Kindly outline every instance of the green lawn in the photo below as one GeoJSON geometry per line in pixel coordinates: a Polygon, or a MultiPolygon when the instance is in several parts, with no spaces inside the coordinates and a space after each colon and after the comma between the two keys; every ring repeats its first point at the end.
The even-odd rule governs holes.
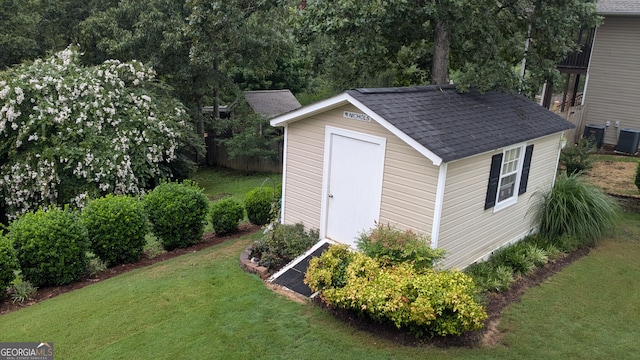
{"type": "Polygon", "coordinates": [[[196,358],[235,359],[501,359],[568,359],[635,358],[640,351],[640,310],[640,216],[627,214],[621,227],[614,236],[604,241],[588,256],[570,266],[540,286],[527,291],[521,302],[508,308],[500,327],[506,332],[500,345],[489,348],[466,349],[401,346],[346,325],[312,304],[298,304],[266,288],[256,276],[243,272],[238,265],[239,254],[259,233],[125,274],[0,317],[0,341],[54,341],[57,359],[173,359],[196,358]]]}
{"type": "Polygon", "coordinates": [[[214,200],[230,196],[239,201],[243,201],[245,194],[256,187],[263,186],[273,187],[277,189],[281,188],[282,174],[278,173],[253,173],[247,174],[243,172],[221,168],[203,167],[192,177],[210,198],[214,200]]]}

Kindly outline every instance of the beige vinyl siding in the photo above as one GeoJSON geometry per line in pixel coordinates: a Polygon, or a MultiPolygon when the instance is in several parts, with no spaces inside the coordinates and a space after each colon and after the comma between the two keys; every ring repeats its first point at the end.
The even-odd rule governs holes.
{"type": "Polygon", "coordinates": [[[639,105],[640,101],[640,16],[606,16],[602,25],[597,30],[588,73],[588,81],[584,102],[587,106],[586,124],[605,125],[605,121],[611,121],[611,126],[605,130],[605,143],[616,144],[620,128],[629,128],[640,129],[639,105]],[[617,129],[613,126],[615,121],[619,121],[621,126],[617,129]]]}
{"type": "Polygon", "coordinates": [[[505,244],[517,240],[528,233],[532,227],[527,211],[532,203],[529,199],[538,190],[550,188],[555,174],[561,134],[553,135],[528,142],[527,145],[534,144],[527,192],[519,196],[516,204],[494,213],[494,208],[484,210],[485,201],[491,162],[491,158],[494,154],[501,153],[502,149],[453,162],[448,165],[447,178],[444,199],[439,241],[438,245],[447,251],[444,266],[462,268],[482,258],[494,250],[505,244]]]}
{"type": "Polygon", "coordinates": [[[321,222],[322,186],[325,132],[326,125],[381,137],[387,138],[381,204],[380,223],[392,224],[402,229],[411,229],[430,234],[433,221],[433,213],[438,172],[438,168],[430,161],[376,122],[366,122],[343,118],[343,111],[363,112],[352,106],[348,105],[311,116],[288,125],[287,136],[287,149],[284,221],[290,223],[303,222],[307,228],[319,228],[321,222]]]}

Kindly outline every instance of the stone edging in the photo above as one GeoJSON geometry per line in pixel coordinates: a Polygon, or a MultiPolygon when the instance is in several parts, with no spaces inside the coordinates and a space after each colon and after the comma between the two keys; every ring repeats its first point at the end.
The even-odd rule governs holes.
{"type": "Polygon", "coordinates": [[[267,279],[270,275],[267,268],[258,264],[258,263],[251,261],[250,257],[251,251],[249,246],[240,256],[240,264],[243,269],[248,272],[256,274],[263,280],[267,279]]]}

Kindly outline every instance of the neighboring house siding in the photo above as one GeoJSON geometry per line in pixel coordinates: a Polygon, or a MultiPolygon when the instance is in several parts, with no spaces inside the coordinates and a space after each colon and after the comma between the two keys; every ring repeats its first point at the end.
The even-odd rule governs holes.
{"type": "Polygon", "coordinates": [[[502,149],[453,162],[448,165],[447,177],[439,242],[439,246],[447,251],[444,267],[464,267],[482,258],[487,254],[505,244],[519,239],[531,230],[530,214],[526,214],[535,199],[529,199],[536,191],[550,188],[555,173],[560,141],[560,133],[528,142],[527,145],[534,144],[527,192],[519,196],[516,204],[495,213],[493,207],[484,211],[484,205],[492,156],[502,151],[502,149]]]}
{"type": "Polygon", "coordinates": [[[640,116],[638,116],[638,104],[640,104],[640,16],[606,16],[602,25],[597,30],[590,63],[587,88],[584,102],[587,106],[586,124],[605,125],[605,121],[611,121],[611,125],[605,130],[605,143],[612,144],[617,144],[618,133],[621,128],[631,128],[640,129],[640,116]],[[619,121],[620,125],[617,130],[614,126],[615,121],[619,121]]]}
{"type": "Polygon", "coordinates": [[[438,170],[430,161],[374,121],[366,122],[343,118],[343,111],[362,112],[353,106],[345,106],[315,115],[288,125],[285,197],[284,222],[289,223],[303,222],[307,228],[319,228],[321,219],[323,160],[325,132],[326,125],[387,138],[380,218],[381,223],[395,225],[402,229],[410,229],[430,234],[433,221],[433,212],[438,170]]]}

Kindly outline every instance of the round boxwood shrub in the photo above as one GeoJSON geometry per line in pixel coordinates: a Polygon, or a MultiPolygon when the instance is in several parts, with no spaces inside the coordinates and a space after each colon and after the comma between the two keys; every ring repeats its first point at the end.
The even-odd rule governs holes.
{"type": "Polygon", "coordinates": [[[270,187],[259,187],[250,191],[245,195],[244,202],[248,218],[251,223],[257,225],[263,225],[269,223],[271,219],[271,215],[272,205],[275,200],[276,194],[274,189],[270,187]]]}
{"type": "Polygon", "coordinates": [[[4,299],[5,291],[11,284],[15,277],[14,271],[19,269],[15,251],[13,247],[7,238],[1,235],[0,236],[0,300],[4,299]]]}
{"type": "Polygon", "coordinates": [[[240,203],[231,198],[227,198],[216,202],[211,206],[212,224],[213,228],[216,234],[224,234],[236,231],[238,228],[239,222],[244,218],[244,209],[240,203]]]}
{"type": "Polygon", "coordinates": [[[196,243],[202,239],[208,211],[209,202],[202,190],[192,181],[186,180],[182,183],[174,182],[166,182],[159,185],[144,197],[144,205],[152,225],[152,231],[158,238],[166,250],[170,250],[187,247],[196,243]]]}
{"type": "Polygon", "coordinates": [[[126,263],[137,262],[140,258],[146,241],[145,237],[149,228],[147,215],[143,204],[135,198],[125,195],[115,196],[110,194],[104,197],[90,201],[83,211],[81,217],[82,222],[87,229],[90,243],[91,251],[110,266],[126,263]]]}
{"type": "Polygon", "coordinates": [[[41,209],[32,213],[27,213],[21,216],[9,225],[7,236],[16,250],[17,257],[24,279],[30,282],[36,287],[65,285],[81,278],[85,271],[87,262],[86,254],[89,249],[89,244],[87,231],[78,218],[77,213],[54,208],[47,211],[41,209]]]}

